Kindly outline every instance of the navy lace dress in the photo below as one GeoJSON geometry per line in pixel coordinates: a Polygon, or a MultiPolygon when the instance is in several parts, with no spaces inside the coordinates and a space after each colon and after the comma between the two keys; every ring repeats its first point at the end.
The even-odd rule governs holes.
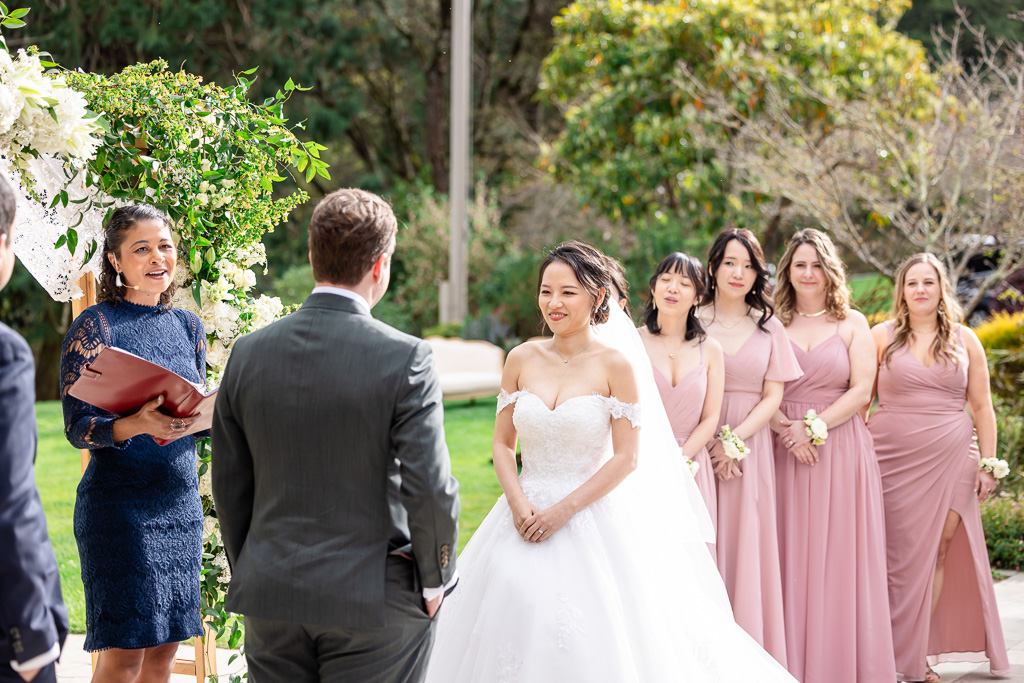
{"type": "Polygon", "coordinates": [[[117,346],[171,370],[193,382],[205,383],[206,336],[201,322],[193,313],[180,309],[105,302],[86,309],[72,324],[62,346],[61,391],[67,439],[77,448],[90,448],[92,458],[78,486],[73,525],[79,550],[86,605],[86,651],[144,648],[185,640],[202,633],[199,590],[201,566],[203,515],[198,489],[195,436],[187,436],[161,447],[148,435],[139,435],[117,444],[113,442],[113,416],[66,394],[85,366],[107,345],[117,346]]]}

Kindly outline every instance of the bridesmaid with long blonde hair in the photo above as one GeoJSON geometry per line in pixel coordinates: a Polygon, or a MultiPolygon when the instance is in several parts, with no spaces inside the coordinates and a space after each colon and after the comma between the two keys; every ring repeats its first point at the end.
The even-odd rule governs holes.
{"type": "Polygon", "coordinates": [[[698,315],[710,338],[722,345],[726,381],[718,429],[727,424],[751,451],[742,461],[728,457],[721,441],[716,437],[708,446],[717,479],[717,561],[732,604],[737,622],[782,665],[787,663],[776,521],[775,472],[771,432],[768,423],[781,404],[785,383],[803,375],[783,327],[775,317],[768,296],[769,274],[760,244],[750,230],[730,228],[718,235],[709,252],[706,280],[708,286],[698,315]]]}
{"type": "Polygon", "coordinates": [[[996,421],[991,399],[985,350],[974,331],[960,324],[961,314],[943,264],[931,254],[921,253],[908,258],[896,277],[892,320],[872,328],[879,366],[877,385],[878,408],[868,421],[880,466],[884,497],[890,604],[897,673],[900,680],[933,682],[942,680],[928,665],[943,661],[989,661],[993,675],[1009,674],[1009,665],[995,598],[979,506],[995,487],[993,475],[980,469],[978,453],[971,447],[974,430],[983,459],[996,455],[996,421]]]}
{"type": "Polygon", "coordinates": [[[849,306],[850,293],[842,263],[830,238],[820,230],[806,229],[793,235],[779,264],[774,297],[776,315],[783,324],[805,376],[786,384],[781,408],[771,423],[774,430],[779,539],[789,672],[804,683],[852,683],[896,680],[889,612],[881,480],[872,440],[859,411],[871,397],[876,370],[875,349],[867,319],[849,306]],[[811,439],[805,421],[821,420],[819,438],[811,439]]]}

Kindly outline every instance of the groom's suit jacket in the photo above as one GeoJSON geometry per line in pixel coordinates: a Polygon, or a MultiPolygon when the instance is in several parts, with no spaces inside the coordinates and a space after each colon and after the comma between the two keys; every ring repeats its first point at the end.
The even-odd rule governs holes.
{"type": "Polygon", "coordinates": [[[212,483],[217,512],[232,573],[227,602],[230,611],[268,619],[326,626],[363,628],[384,626],[386,556],[406,553],[413,558],[422,586],[446,585],[455,569],[459,501],[444,437],[441,391],[429,344],[376,321],[354,301],[331,293],[314,293],[296,313],[237,340],[222,379],[213,422],[212,483]]]}
{"type": "Polygon", "coordinates": [[[24,665],[42,656],[46,665],[56,656],[44,657],[49,652],[62,646],[68,629],[67,611],[62,599],[57,561],[48,535],[44,511],[35,482],[34,466],[37,444],[37,435],[34,408],[34,365],[28,344],[10,328],[0,322],[0,680],[21,680],[10,668],[11,661],[24,665]]]}

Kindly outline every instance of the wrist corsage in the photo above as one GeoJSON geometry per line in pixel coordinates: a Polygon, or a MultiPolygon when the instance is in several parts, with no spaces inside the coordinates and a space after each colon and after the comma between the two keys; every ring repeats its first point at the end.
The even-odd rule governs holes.
{"type": "Polygon", "coordinates": [[[682,446],[680,448],[680,453],[684,461],[684,464],[688,470],[691,476],[695,476],[699,470],[700,464],[686,456],[683,452],[682,446]]]}
{"type": "Polygon", "coordinates": [[[747,457],[751,451],[744,443],[731,429],[728,425],[724,425],[720,430],[717,437],[722,444],[725,454],[730,458],[737,461],[741,461],[747,457]]]}
{"type": "Polygon", "coordinates": [[[980,459],[979,468],[983,471],[991,473],[997,480],[1005,478],[1010,472],[1008,462],[1005,460],[993,457],[980,459]]]}
{"type": "Polygon", "coordinates": [[[816,446],[824,443],[828,437],[828,429],[826,423],[819,417],[814,409],[809,409],[803,418],[803,422],[805,426],[805,433],[811,440],[812,444],[816,446]]]}

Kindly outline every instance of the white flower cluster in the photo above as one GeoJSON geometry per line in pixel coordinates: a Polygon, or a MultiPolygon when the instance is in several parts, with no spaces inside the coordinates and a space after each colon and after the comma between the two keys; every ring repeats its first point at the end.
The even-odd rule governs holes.
{"type": "Polygon", "coordinates": [[[213,557],[213,563],[217,568],[221,570],[217,578],[218,582],[225,586],[229,585],[231,580],[231,573],[226,554],[221,547],[219,552],[213,557]]]}
{"type": "Polygon", "coordinates": [[[217,518],[207,515],[204,519],[203,536],[204,540],[211,537],[214,537],[216,545],[221,545],[219,522],[217,518]]]}
{"type": "Polygon", "coordinates": [[[684,454],[682,446],[680,448],[680,453],[683,459],[684,464],[692,476],[695,476],[699,470],[700,466],[697,462],[691,459],[684,454]]]}
{"type": "Polygon", "coordinates": [[[199,490],[200,496],[210,498],[212,499],[212,480],[209,466],[206,472],[199,477],[199,490]]]}
{"type": "Polygon", "coordinates": [[[737,461],[741,461],[747,457],[751,451],[744,443],[731,429],[729,425],[723,425],[718,434],[717,437],[722,444],[725,454],[730,458],[737,461]]]}
{"type": "Polygon", "coordinates": [[[245,295],[256,283],[256,274],[245,266],[266,261],[266,250],[260,242],[247,249],[236,249],[234,259],[222,258],[213,265],[218,277],[212,282],[203,279],[200,283],[201,305],[197,305],[190,287],[186,287],[191,275],[187,265],[180,261],[174,279],[180,285],[174,299],[174,305],[194,312],[202,322],[210,340],[207,351],[207,364],[216,371],[222,371],[227,362],[233,343],[240,335],[260,329],[280,317],[284,308],[279,298],[262,295],[254,300],[245,295]]]}
{"type": "Polygon", "coordinates": [[[991,457],[981,459],[979,466],[981,470],[991,473],[997,480],[1005,478],[1009,474],[1010,470],[1009,466],[1006,460],[991,457]]]}
{"type": "Polygon", "coordinates": [[[814,409],[809,409],[803,419],[805,427],[805,434],[811,438],[812,445],[823,445],[828,437],[828,431],[827,424],[819,417],[814,409]]]}
{"type": "Polygon", "coordinates": [[[84,96],[68,87],[62,76],[44,73],[39,56],[19,50],[14,60],[6,49],[0,48],[0,151],[17,165],[33,151],[39,154],[64,155],[75,162],[83,162],[93,157],[101,140],[96,136],[101,130],[87,110],[84,96]]]}

